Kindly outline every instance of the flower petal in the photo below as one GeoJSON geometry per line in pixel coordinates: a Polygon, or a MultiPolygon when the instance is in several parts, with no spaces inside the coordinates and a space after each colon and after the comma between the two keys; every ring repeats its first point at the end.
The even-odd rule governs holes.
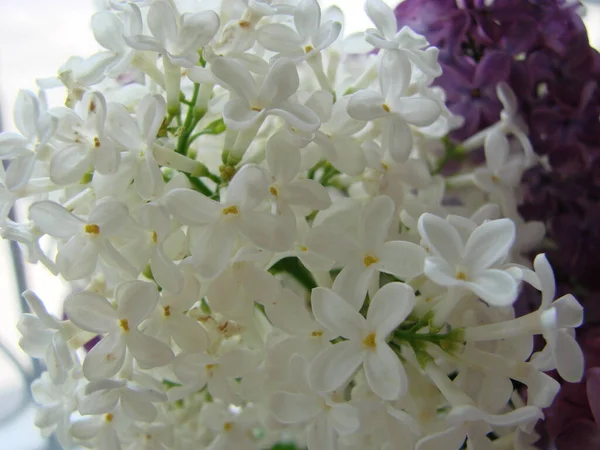
{"type": "Polygon", "coordinates": [[[502,261],[506,256],[514,241],[516,236],[516,229],[513,221],[509,219],[499,219],[486,222],[475,229],[471,234],[465,246],[464,253],[464,263],[473,270],[486,269],[497,263],[502,261]]]}
{"type": "Polygon", "coordinates": [[[387,284],[377,291],[372,299],[367,316],[367,326],[369,330],[376,331],[377,338],[383,340],[399,325],[408,317],[415,305],[415,298],[413,289],[408,285],[403,283],[393,282],[387,284]]]}
{"type": "Polygon", "coordinates": [[[397,23],[392,9],[385,3],[381,0],[367,0],[365,4],[365,11],[368,16],[381,34],[388,39],[392,38],[396,35],[397,27],[397,23]]]}
{"type": "Polygon", "coordinates": [[[412,132],[409,126],[402,117],[394,114],[390,114],[385,121],[382,132],[382,147],[390,152],[390,154],[394,160],[399,163],[405,163],[409,157],[413,146],[413,139],[412,132]]]}
{"type": "Polygon", "coordinates": [[[393,401],[408,391],[408,382],[406,374],[396,354],[392,351],[388,345],[381,341],[377,343],[376,351],[366,351],[364,355],[364,363],[363,365],[368,385],[376,395],[383,399],[393,401]]]}
{"type": "Polygon", "coordinates": [[[391,274],[402,280],[409,280],[423,273],[425,261],[427,254],[423,248],[413,243],[404,241],[389,241],[384,244],[378,255],[379,260],[376,264],[377,269],[385,273],[391,274]]]}
{"type": "Polygon", "coordinates": [[[142,333],[137,330],[130,330],[124,335],[127,346],[133,356],[142,368],[151,368],[163,366],[167,364],[173,359],[174,355],[172,349],[167,345],[157,339],[153,338],[142,333]]]}
{"type": "Polygon", "coordinates": [[[98,380],[107,379],[115,375],[122,368],[125,358],[125,346],[121,338],[121,332],[115,332],[108,334],[88,352],[83,363],[83,373],[88,380],[98,380]]]}
{"type": "Polygon", "coordinates": [[[374,198],[365,205],[362,210],[358,228],[359,239],[362,243],[362,247],[363,251],[368,252],[378,253],[387,238],[394,215],[395,207],[393,201],[387,196],[383,195],[374,198]]]}
{"type": "Polygon", "coordinates": [[[361,331],[365,325],[365,319],[344,299],[330,289],[322,288],[314,288],[311,294],[311,300],[313,313],[317,321],[329,330],[338,335],[357,341],[361,339],[361,331]]]}
{"type": "Polygon", "coordinates": [[[418,229],[422,238],[432,254],[439,256],[451,265],[455,266],[462,263],[463,243],[457,230],[447,221],[435,215],[428,213],[423,213],[418,220],[418,229]]]}
{"type": "Polygon", "coordinates": [[[364,89],[352,94],[348,103],[348,113],[350,117],[357,120],[370,121],[376,118],[385,116],[389,114],[384,108],[385,98],[380,94],[372,90],[364,89]]]}
{"type": "Polygon", "coordinates": [[[135,328],[147,317],[154,311],[159,299],[159,295],[154,283],[135,280],[123,283],[117,286],[115,290],[115,297],[117,301],[117,313],[120,319],[127,319],[131,329],[135,328]]]}
{"type": "Polygon", "coordinates": [[[487,269],[476,273],[467,283],[471,290],[476,294],[484,301],[492,306],[503,307],[512,305],[516,299],[518,292],[518,284],[514,277],[505,271],[494,269],[487,269]]]}
{"type": "Polygon", "coordinates": [[[393,104],[394,112],[396,112],[407,122],[418,127],[422,127],[430,125],[437,120],[441,113],[441,109],[438,103],[430,98],[422,97],[409,97],[407,98],[403,98],[393,104]]]}
{"type": "Polygon", "coordinates": [[[52,201],[40,201],[32,204],[29,209],[28,218],[33,221],[38,228],[44,233],[57,238],[66,239],[71,237],[75,234],[82,231],[85,224],[83,221],[68,211],[61,205],[52,201]]]}
{"type": "Polygon", "coordinates": [[[540,284],[540,289],[542,293],[542,301],[540,307],[541,310],[547,309],[554,299],[556,290],[554,274],[552,269],[545,255],[546,254],[538,254],[534,260],[534,268],[540,284]]]}
{"type": "Polygon", "coordinates": [[[577,383],[581,381],[584,370],[584,358],[583,353],[579,345],[573,337],[563,330],[558,330],[554,335],[552,344],[555,357],[557,369],[560,376],[565,380],[572,383],[577,383]]]}
{"type": "Polygon", "coordinates": [[[271,398],[270,407],[276,420],[284,424],[299,424],[305,422],[318,415],[322,407],[318,397],[299,393],[281,392],[276,392],[271,398]]]}
{"type": "Polygon", "coordinates": [[[179,189],[171,190],[166,197],[166,202],[170,212],[181,223],[187,225],[199,226],[208,224],[215,221],[220,213],[221,207],[219,203],[212,200],[200,193],[189,189],[179,189]]]}
{"type": "Polygon", "coordinates": [[[230,58],[217,58],[211,65],[211,69],[213,73],[225,88],[234,92],[235,94],[244,99],[250,104],[254,101],[254,97],[257,91],[256,85],[253,77],[244,65],[237,60],[230,58]]]}
{"type": "Polygon", "coordinates": [[[72,295],[66,298],[64,304],[64,310],[68,319],[72,321],[75,325],[84,330],[97,333],[103,333],[117,329],[117,325],[118,319],[116,311],[107,300],[106,298],[99,294],[92,292],[84,291],[72,295]]]}
{"type": "Polygon", "coordinates": [[[336,344],[324,350],[315,357],[309,367],[309,382],[312,388],[319,392],[327,392],[332,391],[340,387],[354,374],[361,364],[363,360],[361,345],[352,341],[344,341],[336,344]]]}

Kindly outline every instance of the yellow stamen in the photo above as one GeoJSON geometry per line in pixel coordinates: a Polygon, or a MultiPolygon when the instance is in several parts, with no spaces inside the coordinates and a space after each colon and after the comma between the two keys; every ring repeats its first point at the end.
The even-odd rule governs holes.
{"type": "Polygon", "coordinates": [[[379,260],[379,259],[373,256],[368,255],[364,257],[363,262],[366,268],[373,264],[378,262],[379,260]]]}
{"type": "Polygon", "coordinates": [[[323,335],[323,331],[321,330],[317,330],[319,331],[313,331],[311,334],[311,336],[315,337],[319,337],[323,335]]]}
{"type": "Polygon", "coordinates": [[[100,227],[96,224],[86,224],[84,228],[84,229],[87,234],[98,235],[100,232],[100,227]]]}
{"type": "Polygon", "coordinates": [[[163,308],[163,313],[165,317],[167,317],[171,315],[171,313],[170,306],[168,305],[164,307],[163,308]]]}
{"type": "Polygon", "coordinates": [[[256,107],[254,107],[250,108],[254,111],[258,112],[262,111],[262,108],[256,107]]]}
{"type": "Polygon", "coordinates": [[[223,426],[223,430],[226,431],[228,431],[232,429],[233,427],[233,423],[229,422],[225,422],[223,426]]]}
{"type": "Polygon", "coordinates": [[[121,319],[120,321],[120,325],[122,329],[126,332],[130,331],[129,330],[129,326],[128,321],[127,319],[121,319]]]}
{"type": "Polygon", "coordinates": [[[462,271],[458,271],[456,274],[456,279],[464,281],[468,280],[467,279],[467,275],[466,273],[462,271]]]}
{"type": "Polygon", "coordinates": [[[240,20],[238,23],[238,24],[240,27],[245,29],[250,28],[252,24],[248,21],[244,20],[240,20]]]}
{"type": "Polygon", "coordinates": [[[309,249],[305,246],[304,245],[300,246],[300,250],[303,252],[307,252],[308,250],[309,249]]]}
{"type": "Polygon", "coordinates": [[[275,186],[271,186],[269,187],[269,191],[273,196],[277,197],[278,195],[278,191],[275,186]]]}
{"type": "Polygon", "coordinates": [[[367,335],[362,341],[363,345],[369,349],[375,349],[376,347],[376,343],[375,338],[376,340],[376,334],[372,332],[367,335]]]}
{"type": "Polygon", "coordinates": [[[107,414],[105,414],[104,418],[106,422],[112,422],[113,418],[114,418],[113,414],[109,413],[107,414]]]}
{"type": "Polygon", "coordinates": [[[94,137],[93,142],[94,142],[94,146],[95,148],[99,148],[101,144],[100,145],[100,141],[98,137],[94,137]]]}
{"type": "Polygon", "coordinates": [[[152,240],[154,244],[155,242],[155,245],[158,241],[158,237],[156,231],[153,231],[152,234],[152,240]]]}
{"type": "Polygon", "coordinates": [[[239,213],[238,209],[236,205],[231,205],[233,206],[228,206],[230,207],[223,208],[222,213],[225,215],[236,215],[239,213]]]}
{"type": "Polygon", "coordinates": [[[385,112],[390,113],[391,109],[390,108],[387,104],[383,104],[382,107],[385,112]]]}
{"type": "Polygon", "coordinates": [[[314,49],[315,48],[310,45],[307,45],[304,50],[305,50],[305,53],[308,53],[314,49]]]}

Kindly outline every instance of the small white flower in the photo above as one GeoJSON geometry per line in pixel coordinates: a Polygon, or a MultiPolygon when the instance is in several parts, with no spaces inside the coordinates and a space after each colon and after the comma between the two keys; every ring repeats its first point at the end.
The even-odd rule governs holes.
{"type": "Polygon", "coordinates": [[[413,143],[412,132],[409,125],[420,126],[426,126],[431,124],[439,117],[441,110],[437,102],[429,98],[417,95],[411,95],[408,90],[411,78],[411,65],[407,57],[398,50],[391,50],[384,53],[380,62],[379,77],[380,93],[367,89],[358,91],[351,96],[348,106],[348,113],[353,119],[369,121],[381,118],[383,122],[382,138],[382,145],[398,163],[408,160],[413,143]]]}
{"type": "Polygon", "coordinates": [[[357,312],[348,302],[332,291],[324,288],[317,288],[312,291],[312,307],[316,320],[328,330],[347,339],[328,348],[315,357],[310,366],[309,380],[312,387],[319,392],[328,392],[343,386],[362,364],[368,385],[380,397],[387,400],[394,400],[407,392],[407,376],[398,357],[387,344],[386,340],[388,336],[411,312],[415,302],[413,290],[407,285],[400,283],[389,283],[380,289],[372,299],[366,319],[357,312]]]}
{"type": "Polygon", "coordinates": [[[146,335],[138,330],[139,325],[152,313],[158,302],[158,292],[153,284],[140,281],[120,283],[115,292],[117,307],[113,307],[106,298],[96,293],[85,291],[69,296],[64,303],[65,313],[72,322],[82,329],[99,334],[105,334],[100,342],[86,355],[83,365],[83,374],[90,380],[101,380],[114,375],[123,367],[127,349],[142,368],[146,368],[163,366],[171,361],[173,353],[170,347],[156,339],[146,335]]]}
{"type": "Polygon", "coordinates": [[[236,130],[243,130],[261,124],[267,116],[272,115],[281,117],[291,126],[304,131],[315,131],[320,125],[319,118],[310,108],[290,100],[290,97],[296,93],[299,87],[299,79],[296,67],[292,61],[285,59],[279,59],[271,64],[259,87],[248,69],[239,61],[229,58],[218,58],[210,65],[215,76],[231,94],[230,99],[223,109],[223,118],[227,127],[236,130]]]}
{"type": "Polygon", "coordinates": [[[438,285],[451,287],[456,286],[470,290],[488,303],[495,306],[509,306],[515,301],[517,294],[517,281],[507,271],[493,268],[497,264],[502,263],[515,239],[515,224],[508,219],[499,219],[486,222],[475,229],[465,242],[453,224],[432,214],[426,213],[419,218],[418,225],[419,232],[430,254],[425,261],[425,274],[438,285]]]}
{"type": "Polygon", "coordinates": [[[584,370],[584,359],[582,351],[574,338],[574,328],[579,327],[583,322],[583,308],[572,294],[567,294],[554,300],[556,290],[553,270],[544,254],[539,254],[534,261],[535,273],[538,277],[542,294],[542,302],[538,311],[540,315],[543,336],[547,343],[543,351],[534,355],[531,362],[540,370],[547,371],[556,367],[562,378],[569,382],[575,383],[581,380],[584,370]]]}

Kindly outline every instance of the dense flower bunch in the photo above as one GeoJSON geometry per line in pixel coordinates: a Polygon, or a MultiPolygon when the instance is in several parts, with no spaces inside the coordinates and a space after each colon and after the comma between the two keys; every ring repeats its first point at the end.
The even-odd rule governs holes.
{"type": "Polygon", "coordinates": [[[366,0],[365,9],[375,28],[345,38],[340,9],[321,10],[317,0],[224,2],[215,9],[158,1],[114,2],[91,18],[94,36],[105,50],[86,59],[72,58],[58,73],[68,92],[66,107],[47,108],[43,93],[21,92],[13,113],[19,133],[0,134],[0,156],[6,167],[0,174],[0,230],[3,237],[21,242],[30,262],[42,264],[74,285],[64,303],[65,319],[50,316],[37,294],[24,292],[31,311],[19,321],[23,349],[46,363],[47,370],[32,388],[39,407],[36,423],[46,433],[55,432],[64,448],[123,449],[266,449],[281,441],[312,449],[461,449],[528,449],[536,439],[533,428],[560,388],[545,371],[556,368],[564,379],[578,381],[583,373],[583,356],[572,334],[582,321],[582,308],[570,293],[556,298],[554,274],[545,254],[538,255],[530,269],[521,255],[544,233],[538,222],[525,223],[515,214],[516,188],[524,171],[535,163],[514,93],[503,83],[495,87],[504,109],[498,126],[475,138],[485,142],[485,164],[468,173],[446,178],[441,175],[458,148],[444,137],[462,121],[445,107],[444,92],[431,84],[442,73],[436,47],[407,27],[397,30],[393,11],[380,0],[366,0]],[[538,309],[516,319],[513,305],[522,286],[530,286],[542,300],[538,309]],[[31,199],[26,220],[16,223],[7,217],[8,210],[20,199],[31,199]],[[533,353],[533,336],[543,336],[544,350],[533,353]],[[528,389],[526,401],[517,392],[523,384],[528,389]]]}
{"type": "MultiPolygon", "coordinates": [[[[524,218],[545,223],[548,238],[535,250],[545,251],[556,272],[560,292],[576,292],[586,311],[583,333],[579,333],[583,348],[589,350],[588,373],[598,365],[594,356],[597,347],[589,346],[600,319],[600,286],[597,275],[600,268],[599,198],[600,112],[600,54],[589,45],[586,30],[579,14],[582,5],[576,1],[559,0],[545,1],[522,0],[468,1],[460,2],[450,1],[406,0],[395,9],[399,25],[409,25],[440,49],[440,63],[445,73],[435,83],[446,88],[450,110],[467,118],[465,125],[453,133],[459,139],[494,125],[500,115],[501,102],[495,97],[494,88],[499,81],[507,82],[516,93],[521,116],[528,128],[534,152],[546,158],[546,165],[532,168],[524,175],[519,212],[524,218]]],[[[592,416],[598,393],[589,388],[590,398],[586,400],[586,383],[567,387],[561,394],[561,398],[551,410],[547,430],[560,449],[575,448],[596,448],[599,444],[586,446],[581,442],[600,442],[600,415],[592,416]],[[577,411],[563,406],[568,400],[581,406],[577,411]]],[[[524,294],[518,302],[518,310],[525,313],[538,307],[538,300],[524,294]]],[[[594,380],[592,374],[585,380],[594,380]]]]}

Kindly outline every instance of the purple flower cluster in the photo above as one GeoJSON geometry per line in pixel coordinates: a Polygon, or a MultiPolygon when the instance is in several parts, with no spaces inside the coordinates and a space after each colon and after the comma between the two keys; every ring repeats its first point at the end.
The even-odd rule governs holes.
{"type": "MultiPolygon", "coordinates": [[[[585,325],[577,334],[586,355],[586,376],[581,384],[565,384],[554,405],[547,412],[547,433],[560,450],[600,448],[600,54],[589,45],[586,29],[579,15],[581,4],[571,0],[405,0],[395,9],[399,27],[407,26],[426,36],[430,43],[440,49],[439,58],[444,74],[435,81],[446,90],[449,109],[465,118],[464,126],[452,134],[453,139],[462,140],[498,121],[501,107],[495,91],[498,82],[505,80],[515,93],[535,151],[540,155],[546,155],[550,170],[541,166],[531,169],[524,175],[520,211],[526,220],[538,220],[546,223],[547,233],[544,248],[535,250],[546,252],[556,274],[559,292],[573,292],[585,307],[585,325]]],[[[537,306],[528,304],[524,294],[517,309],[523,312],[537,306]]]]}

